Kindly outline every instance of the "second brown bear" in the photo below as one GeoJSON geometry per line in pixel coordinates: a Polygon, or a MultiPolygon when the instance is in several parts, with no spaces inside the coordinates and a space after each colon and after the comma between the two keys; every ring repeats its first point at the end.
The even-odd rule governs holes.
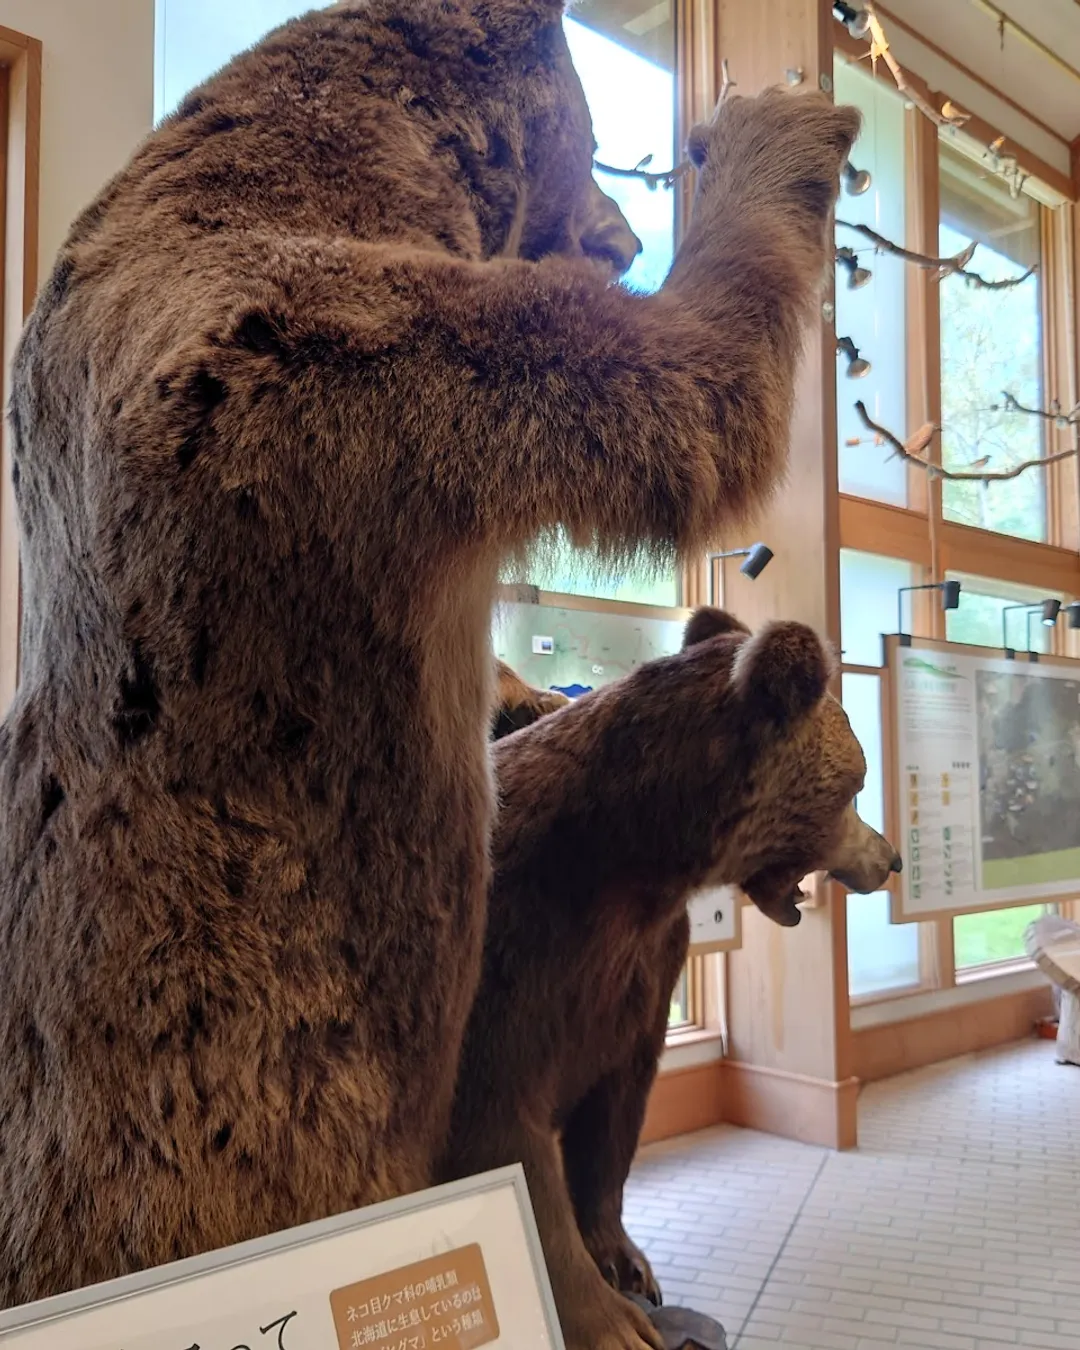
{"type": "Polygon", "coordinates": [[[875,891],[901,863],[892,846],[857,817],[853,802],[866,774],[863,753],[838,702],[827,693],[833,662],[814,632],[798,623],[772,624],[755,637],[721,610],[699,610],[688,623],[683,652],[643,665],[629,676],[502,740],[492,748],[500,803],[493,841],[494,876],[482,981],[467,1032],[445,1175],[459,1177],[520,1160],[524,1165],[568,1350],[609,1350],[642,1345],[636,1312],[603,1278],[659,1297],[647,1262],[622,1228],[622,1197],[665,1037],[670,996],[689,949],[686,899],[702,885],[738,884],[766,914],[785,925],[798,923],[799,881],[813,870],[827,870],[855,891],[875,891]]]}

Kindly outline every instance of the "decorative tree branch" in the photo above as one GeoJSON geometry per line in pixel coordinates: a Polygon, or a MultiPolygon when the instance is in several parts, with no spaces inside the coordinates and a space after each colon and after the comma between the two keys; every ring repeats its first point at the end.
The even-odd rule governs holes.
{"type": "MultiPolygon", "coordinates": [[[[905,442],[870,417],[864,403],[860,400],[853,405],[864,426],[892,450],[896,456],[924,470],[929,477],[952,481],[972,481],[984,483],[1012,480],[1031,468],[1045,469],[1051,464],[1076,457],[1080,454],[1080,445],[1075,444],[1068,449],[1049,455],[1027,460],[1001,471],[967,470],[951,470],[929,461],[924,456],[935,436],[940,434],[940,427],[932,423],[925,424],[905,442]]],[[[1044,415],[1041,410],[1020,409],[1038,415],[1044,415]]]]}
{"type": "MultiPolygon", "coordinates": [[[[912,87],[904,71],[892,53],[880,19],[876,14],[872,0],[865,0],[863,8],[852,12],[853,16],[843,20],[853,38],[868,41],[870,60],[874,67],[879,59],[885,62],[900,94],[936,126],[958,129],[970,120],[970,114],[964,113],[950,99],[944,99],[939,109],[917,89],[912,87]]],[[[1014,199],[1018,196],[1028,176],[1020,168],[1016,155],[1004,153],[1005,137],[1001,136],[988,146],[984,156],[992,171],[1006,182],[1014,199]]]]}
{"type": "Polygon", "coordinates": [[[609,165],[594,159],[594,168],[601,173],[617,177],[641,179],[650,191],[655,191],[659,187],[670,189],[676,181],[691,169],[690,161],[684,160],[670,170],[663,172],[651,172],[647,167],[652,161],[653,156],[648,154],[632,168],[622,168],[609,165]]]}
{"type": "MultiPolygon", "coordinates": [[[[649,169],[653,157],[649,153],[632,168],[620,168],[595,160],[594,167],[599,172],[617,177],[641,179],[650,191],[654,191],[659,187],[672,188],[677,180],[691,170],[692,166],[689,160],[683,160],[668,171],[656,172],[649,169]]],[[[736,83],[730,74],[728,62],[725,57],[721,63],[722,82],[717,101],[709,120],[714,120],[720,107],[736,83]]]]}
{"type": "Polygon", "coordinates": [[[968,267],[977,247],[977,243],[973,242],[957,255],[950,257],[935,257],[910,250],[895,243],[868,226],[837,219],[835,225],[857,232],[874,244],[876,250],[894,255],[928,270],[936,270],[939,281],[950,275],[962,276],[967,283],[982,289],[994,290],[1009,289],[1020,284],[1031,276],[1037,269],[1033,266],[1017,277],[994,280],[987,279],[968,267]]]}
{"type": "Polygon", "coordinates": [[[855,35],[867,37],[870,43],[870,58],[875,67],[878,59],[884,60],[900,93],[937,126],[961,126],[968,118],[950,103],[946,103],[939,112],[919,91],[911,87],[903,70],[892,54],[885,33],[871,3],[867,0],[865,7],[865,29],[855,35]]]}
{"type": "Polygon", "coordinates": [[[1003,391],[1003,405],[992,405],[991,411],[1003,411],[1033,416],[1051,422],[1058,428],[1080,427],[1080,402],[1067,413],[1063,412],[1058,401],[1053,399],[1048,409],[1034,408],[1023,405],[1009,391],[1003,391]]]}

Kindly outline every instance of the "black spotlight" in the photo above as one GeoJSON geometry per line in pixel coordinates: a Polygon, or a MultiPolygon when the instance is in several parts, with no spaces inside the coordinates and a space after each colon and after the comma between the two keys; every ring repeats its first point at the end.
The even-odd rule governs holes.
{"type": "Polygon", "coordinates": [[[946,580],[941,582],[899,588],[897,594],[897,614],[898,620],[897,629],[900,645],[911,646],[911,636],[904,631],[902,608],[904,594],[919,591],[937,590],[941,595],[941,605],[943,610],[954,610],[958,608],[962,584],[957,580],[946,580]]]}
{"type": "Polygon", "coordinates": [[[755,580],[762,573],[774,556],[773,552],[766,544],[760,542],[748,547],[707,554],[707,561],[709,568],[709,585],[710,605],[713,601],[714,565],[717,561],[728,558],[741,557],[745,560],[740,567],[740,572],[751,580],[755,580]]]}

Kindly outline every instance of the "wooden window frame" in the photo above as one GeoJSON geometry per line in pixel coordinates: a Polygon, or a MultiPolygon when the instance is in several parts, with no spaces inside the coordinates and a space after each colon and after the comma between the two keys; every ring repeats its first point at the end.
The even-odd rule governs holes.
{"type": "MultiPolygon", "coordinates": [[[[39,206],[42,47],[40,41],[0,25],[0,271],[0,348],[3,364],[2,402],[6,411],[10,396],[9,370],[22,325],[33,304],[37,288],[39,206]]],[[[0,435],[0,716],[10,703],[17,685],[21,608],[18,532],[12,475],[10,428],[5,414],[0,435]]]]}
{"type": "MultiPolygon", "coordinates": [[[[1075,458],[1050,466],[1046,472],[1046,542],[1033,542],[948,521],[943,516],[941,482],[909,466],[906,508],[841,493],[840,548],[906,560],[928,581],[939,581],[952,571],[1080,598],[1080,464],[1075,458]]],[[[1019,165],[1040,185],[1042,344],[1045,395],[1073,407],[1080,396],[1080,370],[1077,356],[1078,268],[1080,264],[1080,233],[1077,222],[1080,173],[1074,181],[1028,151],[1017,150],[1019,165]],[[1057,210],[1045,205],[1045,197],[1061,199],[1057,210]]],[[[908,429],[941,419],[941,376],[939,283],[931,272],[909,269],[906,303],[908,429]]],[[[912,107],[906,110],[906,245],[936,256],[940,210],[937,129],[912,107]]],[[[956,969],[953,921],[949,918],[919,923],[919,982],[850,999],[851,1005],[861,1007],[1010,974],[1031,964],[1024,958],[961,970],[956,969]]],[[[945,638],[945,616],[927,595],[914,594],[910,631],[928,637],[945,638]]],[[[861,62],[866,49],[837,24],[834,43],[839,58],[861,62]]],[[[1080,635],[1057,627],[1051,649],[1061,654],[1080,655],[1080,635]]],[[[999,131],[975,116],[964,129],[984,145],[995,139],[999,131]]],[[[908,69],[911,83],[937,107],[945,98],[908,69]]],[[[1044,449],[1064,449],[1063,432],[1050,429],[1044,449]]],[[[883,62],[873,74],[891,85],[892,79],[883,62]]],[[[1068,903],[1060,911],[1077,917],[1080,904],[1068,903]]],[[[868,673],[868,668],[844,664],[843,672],[868,673]]],[[[940,441],[936,439],[930,453],[940,457],[940,441]]]]}

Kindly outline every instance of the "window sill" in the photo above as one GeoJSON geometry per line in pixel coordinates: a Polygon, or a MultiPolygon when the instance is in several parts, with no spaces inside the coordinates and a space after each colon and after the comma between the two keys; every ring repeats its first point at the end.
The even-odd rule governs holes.
{"type": "Polygon", "coordinates": [[[924,982],[919,982],[891,987],[886,989],[850,997],[849,1001],[851,1009],[870,1007],[880,1003],[931,992],[933,987],[929,984],[924,982]]]}
{"type": "Polygon", "coordinates": [[[665,1049],[671,1049],[723,1040],[723,1034],[719,1029],[707,1028],[696,1026],[677,1027],[669,1031],[665,1039],[665,1049]]]}
{"type": "Polygon", "coordinates": [[[857,1032],[871,1027],[903,1022],[929,1014],[1044,987],[1048,984],[1046,976],[1030,963],[1019,963],[1011,969],[982,971],[974,978],[966,978],[952,986],[918,991],[892,998],[884,998],[868,1006],[852,1007],[850,1014],[852,1031],[857,1032]]]}
{"type": "Polygon", "coordinates": [[[956,968],[955,981],[957,986],[968,985],[1010,974],[1036,970],[1035,963],[1025,956],[996,962],[992,962],[965,968],[956,968]]]}

